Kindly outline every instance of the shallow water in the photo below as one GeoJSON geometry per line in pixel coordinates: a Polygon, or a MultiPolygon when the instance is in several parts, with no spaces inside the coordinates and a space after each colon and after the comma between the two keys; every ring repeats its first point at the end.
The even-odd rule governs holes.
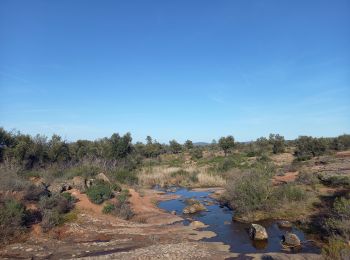
{"type": "MultiPolygon", "coordinates": [[[[222,207],[211,198],[209,196],[211,192],[203,191],[194,191],[181,188],[169,194],[176,194],[181,196],[180,198],[173,200],[163,201],[158,204],[159,207],[170,212],[171,211],[175,210],[178,215],[185,218],[184,223],[186,226],[193,220],[198,220],[210,226],[203,229],[215,232],[218,236],[208,239],[204,239],[204,241],[217,242],[222,242],[230,246],[232,252],[241,253],[254,253],[277,252],[281,252],[282,250],[280,243],[283,234],[287,231],[297,234],[301,241],[306,241],[306,238],[303,232],[295,227],[288,230],[284,229],[280,229],[274,221],[270,221],[256,222],[265,227],[269,236],[268,241],[255,242],[250,239],[247,230],[250,225],[231,220],[234,212],[226,207],[222,207]],[[215,204],[207,207],[208,211],[195,214],[183,214],[182,211],[186,205],[184,200],[188,198],[194,198],[205,204],[204,200],[215,202],[215,204]]],[[[319,253],[319,249],[310,243],[304,243],[301,249],[296,252],[305,252],[319,253]]]]}

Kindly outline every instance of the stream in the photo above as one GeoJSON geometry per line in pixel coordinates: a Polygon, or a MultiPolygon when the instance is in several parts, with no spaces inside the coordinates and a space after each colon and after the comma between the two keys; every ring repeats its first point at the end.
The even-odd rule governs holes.
{"type": "MultiPolygon", "coordinates": [[[[217,236],[208,239],[204,239],[203,241],[214,242],[222,242],[230,246],[232,252],[239,253],[256,253],[281,252],[283,248],[280,243],[283,235],[287,231],[295,233],[299,237],[301,241],[306,241],[307,239],[304,233],[299,229],[293,226],[291,229],[280,229],[275,221],[270,221],[254,222],[265,227],[269,237],[267,241],[252,241],[249,237],[248,232],[249,224],[241,223],[236,221],[232,221],[233,211],[226,207],[220,206],[217,201],[216,201],[208,196],[213,192],[209,191],[194,191],[183,188],[178,188],[174,191],[169,191],[166,193],[180,195],[181,197],[173,200],[163,201],[158,204],[160,208],[170,212],[175,210],[177,215],[184,217],[183,225],[189,225],[194,220],[200,221],[209,226],[209,227],[201,229],[215,232],[217,236]],[[203,211],[199,213],[191,214],[183,214],[183,208],[186,206],[185,199],[192,198],[199,200],[204,206],[205,204],[208,211],[203,211]],[[212,205],[208,205],[208,203],[213,203],[212,205]]],[[[320,249],[309,242],[302,243],[302,248],[295,252],[291,251],[291,253],[296,253],[300,252],[307,253],[320,253],[320,249]]]]}

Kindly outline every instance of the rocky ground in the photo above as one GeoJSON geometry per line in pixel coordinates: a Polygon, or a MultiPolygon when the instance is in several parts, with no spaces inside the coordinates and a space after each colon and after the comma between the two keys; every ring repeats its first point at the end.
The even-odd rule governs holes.
{"type": "Polygon", "coordinates": [[[134,190],[130,190],[131,196],[130,200],[136,214],[132,221],[125,221],[110,215],[101,214],[103,206],[92,204],[85,195],[76,190],[71,190],[72,194],[79,199],[75,208],[79,212],[77,220],[55,229],[48,234],[43,234],[38,226],[33,227],[26,241],[5,246],[0,249],[0,257],[4,259],[72,259],[76,258],[99,259],[193,259],[223,259],[235,256],[228,251],[229,247],[219,243],[211,243],[199,242],[201,238],[215,236],[212,232],[195,230],[195,227],[183,226],[180,222],[182,218],[162,211],[155,206],[156,201],[172,198],[166,195],[149,190],[145,191],[143,196],[134,190]]]}
{"type": "MultiPolygon", "coordinates": [[[[34,226],[26,241],[5,246],[0,249],[0,258],[5,259],[73,259],[77,258],[94,259],[271,259],[265,254],[257,254],[243,255],[229,252],[229,247],[221,243],[210,243],[198,241],[203,238],[215,236],[214,232],[197,230],[196,225],[184,226],[179,222],[182,218],[163,211],[156,207],[156,201],[174,198],[171,196],[151,190],[147,190],[140,192],[130,189],[131,196],[130,201],[136,214],[132,221],[125,221],[110,215],[101,214],[102,206],[91,203],[85,195],[76,190],[70,192],[79,199],[75,208],[79,212],[77,220],[55,229],[48,234],[43,234],[39,226],[34,226]]],[[[305,254],[293,255],[272,253],[273,259],[319,259],[319,255],[305,254]]]]}

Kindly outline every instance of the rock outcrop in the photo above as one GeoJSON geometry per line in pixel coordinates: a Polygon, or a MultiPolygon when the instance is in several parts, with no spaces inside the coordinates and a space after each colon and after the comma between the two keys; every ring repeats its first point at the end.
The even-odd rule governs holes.
{"type": "Polygon", "coordinates": [[[190,205],[184,208],[183,211],[184,214],[192,214],[202,211],[206,210],[206,208],[203,204],[199,203],[195,203],[197,204],[190,205]]]}
{"type": "Polygon", "coordinates": [[[296,247],[301,245],[301,242],[299,238],[296,234],[288,232],[283,236],[283,243],[288,246],[292,247],[296,247]]]}
{"type": "Polygon", "coordinates": [[[265,228],[263,226],[256,224],[251,224],[250,228],[249,229],[249,235],[251,239],[256,240],[264,240],[268,239],[268,235],[265,228]]]}

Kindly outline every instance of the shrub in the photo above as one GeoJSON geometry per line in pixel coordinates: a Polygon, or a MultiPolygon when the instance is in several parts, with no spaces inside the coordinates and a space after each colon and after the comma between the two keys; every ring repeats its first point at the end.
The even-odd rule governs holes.
{"type": "Polygon", "coordinates": [[[77,220],[78,216],[76,210],[73,210],[63,215],[63,222],[71,222],[77,220]]]}
{"type": "Polygon", "coordinates": [[[46,210],[54,210],[58,212],[59,214],[63,214],[68,212],[73,208],[74,204],[74,197],[70,196],[57,194],[53,194],[52,196],[48,197],[41,197],[39,204],[40,209],[44,212],[46,210]]]}
{"type": "Polygon", "coordinates": [[[18,235],[24,230],[25,210],[24,206],[20,203],[13,199],[4,199],[6,200],[0,203],[0,241],[4,243],[7,242],[18,235]]]}
{"type": "Polygon", "coordinates": [[[350,178],[349,176],[333,175],[321,174],[318,176],[321,181],[327,185],[336,187],[341,186],[350,187],[350,178]]]}
{"type": "Polygon", "coordinates": [[[117,181],[121,183],[126,184],[132,185],[137,183],[138,181],[138,179],[136,173],[133,171],[123,170],[119,170],[114,173],[114,177],[117,181]]]}
{"type": "Polygon", "coordinates": [[[126,203],[128,199],[130,196],[129,191],[127,190],[123,190],[120,194],[119,193],[117,197],[116,197],[118,201],[120,204],[125,203],[126,203]]]}
{"type": "Polygon", "coordinates": [[[104,206],[102,213],[103,212],[105,214],[109,214],[113,212],[115,209],[115,205],[108,203],[104,206]]]}
{"type": "Polygon", "coordinates": [[[274,195],[275,199],[281,202],[284,202],[301,201],[305,199],[306,199],[306,192],[295,184],[287,183],[288,184],[281,185],[276,188],[274,192],[274,195]]]}
{"type": "Polygon", "coordinates": [[[109,203],[106,204],[103,209],[103,213],[107,214],[111,214],[126,220],[130,219],[134,214],[129,204],[128,199],[130,195],[128,190],[123,190],[117,197],[117,202],[113,204],[109,203]]]}
{"type": "Polygon", "coordinates": [[[116,215],[123,219],[128,220],[134,216],[134,212],[132,210],[129,204],[128,203],[124,203],[122,204],[116,208],[116,215]]]}
{"type": "Polygon", "coordinates": [[[333,204],[332,217],[326,220],[326,226],[329,233],[340,236],[346,239],[350,239],[350,199],[347,199],[343,197],[339,198],[336,198],[333,204]]]}
{"type": "Polygon", "coordinates": [[[111,186],[111,188],[113,191],[117,191],[118,192],[122,190],[121,186],[117,183],[113,183],[111,186]]]}
{"type": "Polygon", "coordinates": [[[325,153],[327,149],[327,143],[325,139],[323,138],[315,138],[307,136],[300,136],[296,141],[296,146],[295,155],[297,159],[302,161],[311,159],[313,157],[321,155],[325,153]]]}
{"type": "Polygon", "coordinates": [[[32,201],[39,201],[42,196],[48,196],[50,192],[42,186],[40,186],[30,185],[26,191],[24,197],[25,200],[32,201]]]}
{"type": "Polygon", "coordinates": [[[63,193],[60,195],[65,198],[69,203],[73,203],[77,202],[77,198],[74,197],[71,193],[67,192],[63,193]]]}
{"type": "Polygon", "coordinates": [[[202,158],[203,156],[203,152],[201,148],[196,147],[192,149],[190,153],[192,161],[193,160],[197,160],[202,158]]]}
{"type": "Polygon", "coordinates": [[[112,195],[112,191],[110,185],[106,183],[102,182],[98,182],[86,190],[86,193],[90,200],[92,202],[96,204],[100,204],[104,202],[105,200],[110,199],[112,195]]]}
{"type": "Polygon", "coordinates": [[[57,209],[45,209],[43,212],[43,216],[41,224],[40,224],[43,229],[44,232],[46,232],[53,228],[54,227],[59,225],[63,223],[63,218],[61,214],[59,213],[57,209]]]}
{"type": "Polygon", "coordinates": [[[322,248],[322,253],[323,257],[327,260],[342,260],[349,259],[350,255],[350,246],[345,242],[341,239],[336,237],[332,237],[328,242],[329,243],[322,248]]]}
{"type": "Polygon", "coordinates": [[[231,180],[228,184],[226,189],[228,194],[228,198],[231,204],[236,210],[237,214],[242,214],[257,210],[265,209],[269,207],[269,200],[272,196],[272,192],[271,173],[265,172],[254,171],[246,173],[242,176],[236,180],[231,180]]]}
{"type": "Polygon", "coordinates": [[[299,183],[312,186],[313,187],[317,184],[319,183],[319,179],[318,179],[317,175],[311,172],[304,171],[300,171],[299,173],[296,181],[299,183]]]}

